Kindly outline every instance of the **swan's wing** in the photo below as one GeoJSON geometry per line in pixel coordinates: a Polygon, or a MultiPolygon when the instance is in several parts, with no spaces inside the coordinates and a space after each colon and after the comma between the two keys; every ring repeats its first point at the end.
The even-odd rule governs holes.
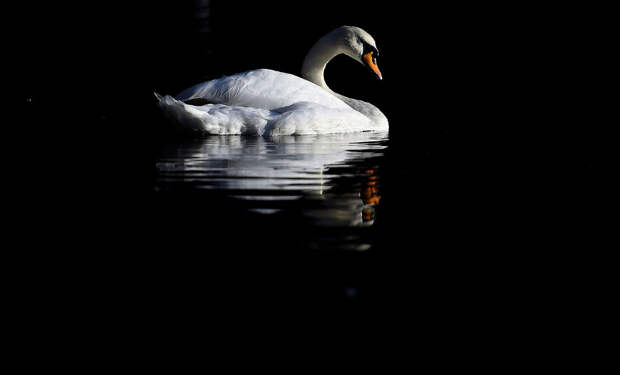
{"type": "Polygon", "coordinates": [[[266,69],[258,69],[205,82],[189,88],[180,93],[176,98],[182,101],[187,101],[195,99],[203,99],[213,103],[264,109],[271,110],[292,105],[299,102],[309,102],[316,103],[329,108],[350,109],[350,107],[341,100],[315,84],[294,75],[266,69]]]}

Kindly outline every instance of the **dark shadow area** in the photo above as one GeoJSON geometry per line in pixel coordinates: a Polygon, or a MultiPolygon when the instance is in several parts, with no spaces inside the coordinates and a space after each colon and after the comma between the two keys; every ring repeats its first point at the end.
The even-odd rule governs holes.
{"type": "MultiPolygon", "coordinates": [[[[559,73],[548,55],[563,52],[561,39],[549,50],[550,37],[539,23],[553,16],[551,10],[530,6],[489,6],[438,2],[381,4],[366,2],[313,1],[311,9],[299,9],[295,2],[195,1],[80,10],[70,9],[78,23],[49,34],[44,14],[30,19],[41,26],[27,30],[27,38],[40,41],[41,49],[24,49],[27,62],[21,105],[31,126],[45,116],[46,122],[66,124],[68,147],[57,147],[68,156],[59,165],[72,166],[60,199],[49,191],[44,194],[60,213],[70,203],[78,207],[69,236],[86,236],[76,244],[90,255],[61,257],[64,263],[79,263],[80,273],[62,284],[73,285],[97,275],[91,291],[141,311],[145,320],[206,310],[215,305],[258,311],[277,305],[372,307],[394,311],[398,305],[411,309],[421,322],[479,324],[512,320],[516,327],[524,327],[532,316],[566,293],[564,288],[539,287],[553,277],[543,272],[556,262],[559,250],[549,241],[538,241],[538,235],[549,233],[557,197],[567,192],[547,185],[554,176],[568,177],[576,184],[586,184],[595,173],[594,136],[579,133],[579,125],[554,122],[548,108],[579,117],[578,109],[553,97],[559,73]],[[180,139],[155,106],[153,92],[173,95],[194,83],[261,67],[298,74],[305,54],[318,38],[340,25],[359,25],[371,34],[378,44],[383,81],[376,81],[361,65],[341,55],[328,65],[325,81],[337,92],[376,104],[390,120],[390,133],[380,172],[382,201],[370,233],[375,246],[367,252],[330,251],[307,247],[307,237],[334,237],[329,229],[291,228],[289,216],[263,217],[234,206],[218,195],[192,191],[157,193],[154,188],[156,177],[155,160],[162,145],[180,139]],[[562,126],[566,133],[552,140],[578,152],[539,160],[539,152],[549,153],[549,133],[562,126]],[[71,40],[70,47],[56,47],[53,40],[71,40]],[[97,12],[92,21],[84,14],[97,12]]],[[[581,234],[560,229],[558,233],[583,242],[581,234]]],[[[57,259],[47,253],[37,268],[57,259]]],[[[574,206],[590,209],[582,200],[574,206]]]]}

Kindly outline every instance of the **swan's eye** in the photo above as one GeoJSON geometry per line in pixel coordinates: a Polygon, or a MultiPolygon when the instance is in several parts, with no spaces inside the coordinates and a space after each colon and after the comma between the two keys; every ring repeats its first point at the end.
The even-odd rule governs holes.
{"type": "Polygon", "coordinates": [[[363,56],[367,56],[370,55],[370,56],[375,64],[376,64],[376,58],[377,58],[379,54],[378,50],[374,47],[367,43],[363,43],[363,56]]]}
{"type": "Polygon", "coordinates": [[[376,65],[377,63],[377,61],[376,61],[378,53],[375,51],[371,51],[366,54],[366,56],[372,60],[372,63],[376,65]]]}

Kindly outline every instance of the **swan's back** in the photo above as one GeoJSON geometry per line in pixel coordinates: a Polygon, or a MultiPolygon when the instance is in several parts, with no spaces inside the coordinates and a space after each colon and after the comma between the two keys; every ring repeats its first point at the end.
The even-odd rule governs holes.
{"type": "Polygon", "coordinates": [[[334,109],[351,109],[347,104],[327,91],[311,82],[291,74],[265,69],[258,69],[201,83],[185,90],[175,97],[179,100],[186,101],[194,99],[203,99],[213,103],[255,108],[270,110],[275,110],[301,102],[310,102],[334,109]]]}

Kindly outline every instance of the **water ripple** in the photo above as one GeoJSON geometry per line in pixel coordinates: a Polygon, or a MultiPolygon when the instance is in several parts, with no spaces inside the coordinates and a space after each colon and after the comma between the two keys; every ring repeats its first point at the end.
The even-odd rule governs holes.
{"type": "MultiPolygon", "coordinates": [[[[342,228],[349,227],[368,227],[373,225],[381,197],[380,190],[381,167],[388,138],[386,133],[356,133],[357,134],[276,137],[271,138],[232,136],[217,136],[194,140],[171,142],[163,145],[159,151],[156,163],[155,190],[159,193],[205,192],[204,194],[217,194],[218,202],[236,202],[235,207],[241,207],[247,212],[262,216],[286,215],[288,219],[318,227],[342,228]]],[[[333,243],[346,243],[346,248],[369,249],[369,243],[350,241],[351,232],[344,232],[345,239],[333,243]]]]}

